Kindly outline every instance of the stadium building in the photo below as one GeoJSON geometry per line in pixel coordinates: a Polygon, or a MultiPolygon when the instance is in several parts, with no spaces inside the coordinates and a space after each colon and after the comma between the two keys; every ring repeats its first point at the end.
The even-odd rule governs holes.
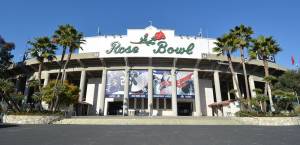
{"type": "MultiPolygon", "coordinates": [[[[77,115],[118,115],[143,116],[233,116],[235,112],[239,110],[240,105],[235,99],[234,91],[237,87],[229,70],[227,59],[225,56],[218,56],[213,51],[215,39],[198,36],[187,36],[175,35],[175,30],[163,29],[159,29],[151,25],[143,29],[128,29],[126,35],[103,35],[99,36],[85,37],[86,42],[82,46],[82,50],[72,56],[67,69],[66,70],[67,74],[64,79],[78,86],[80,90],[79,104],[71,107],[77,115]]],[[[248,77],[249,90],[251,97],[257,96],[253,89],[258,88],[264,88],[264,84],[263,80],[264,74],[263,64],[261,60],[257,59],[246,62],[248,77]]],[[[33,93],[33,88],[29,87],[28,82],[32,79],[37,78],[38,68],[38,62],[34,59],[29,59],[25,61],[26,67],[30,67],[32,71],[17,77],[16,84],[18,91],[24,92],[29,98],[33,93]]],[[[45,62],[42,78],[45,87],[50,80],[55,80],[59,69],[58,61],[61,57],[57,55],[57,61],[49,62],[45,62]]],[[[234,77],[238,80],[243,98],[246,93],[244,77],[242,73],[242,66],[238,57],[232,57],[235,73],[234,77]]],[[[278,65],[274,61],[269,63],[270,70],[270,74],[277,76],[284,72],[286,69],[278,65]]],[[[46,109],[48,104],[43,104],[46,109]]]]}

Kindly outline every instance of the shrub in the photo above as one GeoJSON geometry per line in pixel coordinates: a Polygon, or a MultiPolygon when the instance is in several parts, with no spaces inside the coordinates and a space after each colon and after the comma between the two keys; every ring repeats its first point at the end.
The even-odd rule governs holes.
{"type": "Polygon", "coordinates": [[[300,105],[297,105],[294,110],[295,110],[295,113],[299,115],[300,115],[300,105]]]}

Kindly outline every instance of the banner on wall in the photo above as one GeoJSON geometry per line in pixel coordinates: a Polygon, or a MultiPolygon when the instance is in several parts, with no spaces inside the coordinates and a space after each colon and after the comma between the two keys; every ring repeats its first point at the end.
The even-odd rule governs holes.
{"type": "Polygon", "coordinates": [[[133,70],[129,71],[129,97],[132,98],[147,98],[148,94],[148,71],[146,70],[133,70]]]}
{"type": "Polygon", "coordinates": [[[123,70],[116,70],[112,71],[107,71],[107,75],[105,91],[105,96],[111,98],[119,98],[124,96],[124,89],[125,75],[125,71],[123,70]]]}
{"type": "Polygon", "coordinates": [[[171,72],[172,71],[160,70],[153,70],[153,97],[170,98],[171,98],[172,92],[171,72]]]}
{"type": "Polygon", "coordinates": [[[177,98],[183,98],[190,99],[194,98],[195,95],[194,90],[193,76],[193,72],[183,71],[177,71],[176,76],[176,82],[177,94],[177,98]]]}

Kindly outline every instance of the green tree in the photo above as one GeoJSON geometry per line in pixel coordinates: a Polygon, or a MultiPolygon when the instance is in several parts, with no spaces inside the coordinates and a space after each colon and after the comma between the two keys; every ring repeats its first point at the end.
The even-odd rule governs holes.
{"type": "MultiPolygon", "coordinates": [[[[57,84],[61,73],[62,65],[63,67],[63,72],[61,77],[61,81],[62,85],[64,83],[64,79],[66,74],[65,70],[71,58],[72,53],[77,49],[81,48],[80,45],[84,43],[83,36],[83,34],[82,33],[77,31],[74,27],[68,24],[67,25],[63,25],[59,26],[58,30],[56,30],[54,35],[53,37],[53,41],[57,44],[61,46],[62,46],[63,50],[60,62],[60,66],[58,75],[56,80],[56,84],[57,84]],[[65,64],[63,63],[66,52],[69,47],[69,53],[65,64]]],[[[59,95],[56,95],[56,98],[54,106],[54,112],[57,107],[60,99],[59,100],[59,95]]]]}
{"type": "Polygon", "coordinates": [[[245,25],[239,25],[241,26],[237,26],[230,30],[230,32],[233,36],[234,42],[235,47],[239,49],[240,53],[240,57],[243,69],[243,73],[244,77],[246,92],[246,96],[249,108],[250,110],[251,106],[250,97],[248,81],[247,73],[245,64],[245,60],[244,49],[245,49],[249,48],[251,40],[252,39],[251,36],[253,33],[253,31],[251,27],[243,26],[245,25]]]}
{"type": "Polygon", "coordinates": [[[29,52],[31,56],[31,57],[36,58],[39,63],[38,78],[38,82],[39,90],[40,92],[42,88],[41,79],[41,74],[43,67],[45,59],[49,61],[51,61],[56,58],[55,56],[55,52],[57,48],[50,40],[48,37],[38,37],[40,38],[36,38],[32,41],[28,41],[28,45],[29,43],[31,46],[30,50],[29,48],[29,52]]]}
{"type": "Polygon", "coordinates": [[[59,99],[60,99],[57,108],[58,109],[61,107],[66,106],[77,103],[77,102],[79,95],[79,91],[80,91],[78,87],[72,84],[71,84],[67,81],[63,82],[65,83],[60,83],[60,81],[57,85],[55,80],[51,81],[50,81],[47,86],[42,89],[42,100],[51,105],[54,105],[51,103],[53,103],[56,98],[56,97],[53,96],[53,94],[56,94],[60,96],[59,99]]]}
{"type": "Polygon", "coordinates": [[[81,48],[81,46],[80,45],[84,43],[83,36],[83,34],[82,33],[77,31],[74,27],[68,24],[64,25],[62,25],[56,30],[54,35],[53,36],[53,41],[57,44],[61,46],[62,46],[63,49],[60,62],[60,67],[59,72],[57,78],[58,81],[61,73],[61,69],[63,69],[62,77],[61,78],[61,82],[63,82],[65,74],[65,70],[71,57],[72,53],[74,53],[75,50],[81,48]],[[64,62],[64,59],[67,49],[69,49],[69,53],[67,57],[66,63],[62,63],[64,62]]]}
{"type": "Polygon", "coordinates": [[[9,76],[8,69],[13,64],[12,57],[13,59],[13,54],[12,56],[11,52],[15,47],[14,43],[8,42],[6,42],[0,35],[0,78],[7,78],[9,76]]]}
{"type": "Polygon", "coordinates": [[[278,110],[276,111],[286,110],[284,111],[289,111],[288,107],[293,108],[293,102],[297,96],[296,95],[294,92],[291,92],[280,89],[277,89],[273,91],[273,96],[274,94],[277,98],[276,107],[278,110]]]}
{"type": "Polygon", "coordinates": [[[20,108],[11,95],[14,91],[14,84],[10,81],[7,79],[2,79],[1,77],[0,82],[0,99],[5,101],[9,106],[13,106],[12,107],[16,112],[20,112],[20,108]]]}
{"type": "MultiPolygon", "coordinates": [[[[273,39],[273,37],[268,37],[260,36],[256,39],[253,39],[253,45],[249,50],[249,56],[253,59],[258,57],[259,56],[261,57],[263,62],[265,74],[265,78],[267,78],[270,76],[269,71],[268,58],[273,55],[277,54],[281,49],[279,46],[279,45],[276,40],[273,39]]],[[[271,111],[275,111],[273,106],[274,104],[272,98],[271,85],[269,81],[265,81],[265,89],[264,94],[265,96],[268,95],[271,108],[271,111]]]]}
{"type": "MultiPolygon", "coordinates": [[[[299,93],[300,95],[300,71],[294,70],[289,70],[285,72],[280,76],[279,76],[275,85],[274,84],[274,89],[280,89],[287,92],[291,92],[296,96],[298,96],[299,93]]],[[[298,97],[296,98],[298,103],[299,105],[299,99],[298,97]]]]}
{"type": "Polygon", "coordinates": [[[238,81],[236,76],[235,78],[235,73],[232,62],[231,53],[233,53],[237,48],[235,46],[234,38],[232,34],[230,32],[229,34],[225,34],[221,37],[217,38],[217,41],[215,42],[216,46],[213,50],[213,51],[218,53],[218,55],[226,55],[229,65],[230,72],[231,72],[234,83],[236,84],[237,90],[236,90],[238,95],[237,97],[242,100],[241,95],[242,97],[238,81]]]}

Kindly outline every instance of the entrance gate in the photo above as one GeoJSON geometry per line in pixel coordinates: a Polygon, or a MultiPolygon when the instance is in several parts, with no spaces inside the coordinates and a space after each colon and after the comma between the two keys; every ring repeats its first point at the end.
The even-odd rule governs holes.
{"type": "Polygon", "coordinates": [[[192,102],[178,102],[177,105],[178,108],[177,109],[178,116],[192,116],[193,108],[192,102]]]}
{"type": "Polygon", "coordinates": [[[123,115],[123,102],[121,101],[115,101],[113,102],[109,102],[108,105],[108,115],[123,115]]]}

